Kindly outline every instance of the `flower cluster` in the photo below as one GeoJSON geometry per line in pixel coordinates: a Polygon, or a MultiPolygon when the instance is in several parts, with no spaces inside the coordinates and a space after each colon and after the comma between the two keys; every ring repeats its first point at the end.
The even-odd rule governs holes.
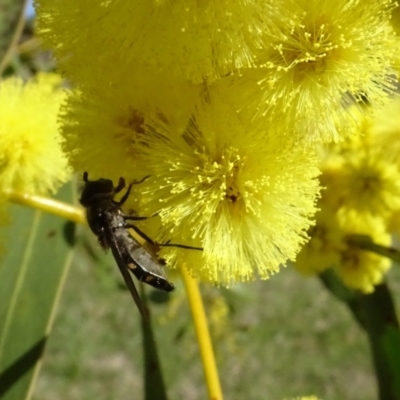
{"type": "Polygon", "coordinates": [[[36,0],[39,32],[45,43],[53,50],[61,68],[76,88],[68,97],[61,115],[64,147],[76,172],[88,170],[91,176],[115,179],[122,175],[129,181],[150,175],[133,196],[129,205],[140,215],[158,215],[143,223],[142,229],[159,242],[168,241],[199,247],[204,251],[164,248],[160,255],[172,266],[184,263],[194,276],[223,285],[258,277],[267,278],[289,260],[294,260],[307,239],[307,232],[312,225],[319,193],[316,144],[351,135],[356,114],[365,109],[360,104],[367,101],[377,106],[386,102],[395,82],[395,51],[398,41],[390,24],[390,16],[395,3],[391,0],[337,0],[295,0],[223,0],[219,1],[171,0],[112,0],[90,4],[76,0],[36,0]]]}
{"type": "Polygon", "coordinates": [[[374,286],[382,281],[384,274],[390,267],[390,260],[362,250],[352,238],[356,235],[368,236],[374,243],[385,246],[391,246],[391,234],[399,232],[398,217],[400,210],[400,162],[398,148],[400,141],[400,131],[397,120],[400,109],[400,101],[396,100],[373,118],[366,118],[360,115],[359,132],[355,132],[350,138],[338,144],[326,146],[324,150],[321,165],[322,174],[321,181],[325,187],[319,204],[320,210],[317,214],[317,222],[311,233],[312,239],[301,251],[296,261],[296,268],[306,275],[318,273],[332,266],[346,285],[370,293],[374,286]]]}
{"type": "Polygon", "coordinates": [[[363,103],[365,99],[377,106],[387,101],[387,94],[394,89],[395,75],[393,68],[398,41],[389,22],[394,3],[389,0],[339,0],[335,1],[329,0],[312,1],[308,0],[285,0],[276,23],[277,27],[265,35],[266,45],[260,55],[261,69],[257,72],[261,75],[258,84],[263,90],[260,112],[265,113],[269,112],[282,114],[282,126],[290,126],[296,121],[301,136],[307,135],[307,139],[312,142],[321,137],[324,141],[337,140],[346,135],[346,129],[353,121],[351,109],[343,105],[350,102],[363,103]]]}

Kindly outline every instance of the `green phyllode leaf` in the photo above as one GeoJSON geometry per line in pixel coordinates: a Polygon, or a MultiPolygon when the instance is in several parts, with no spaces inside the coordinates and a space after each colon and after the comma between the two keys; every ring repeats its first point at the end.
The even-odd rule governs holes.
{"type": "Polygon", "coordinates": [[[385,282],[375,286],[375,289],[373,293],[366,294],[353,290],[347,288],[335,274],[331,269],[320,274],[320,278],[327,289],[337,298],[345,303],[349,308],[356,320],[364,330],[368,337],[378,386],[379,400],[400,400],[399,385],[400,375],[398,371],[399,363],[396,356],[400,354],[400,328],[392,295],[388,286],[385,282]]]}
{"type": "MultiPolygon", "coordinates": [[[[75,225],[59,217],[26,207],[10,204],[12,222],[0,230],[0,243],[4,249],[0,262],[0,399],[5,400],[20,400],[27,399],[31,396],[40,366],[40,362],[47,339],[50,333],[62,288],[72,259],[75,225]]],[[[72,185],[68,184],[61,189],[57,198],[64,201],[72,202],[72,185]]]]}
{"type": "Polygon", "coordinates": [[[383,338],[383,343],[385,354],[390,364],[391,369],[390,369],[392,380],[393,378],[395,391],[397,398],[400,398],[400,334],[399,330],[389,325],[385,330],[383,338]]]}

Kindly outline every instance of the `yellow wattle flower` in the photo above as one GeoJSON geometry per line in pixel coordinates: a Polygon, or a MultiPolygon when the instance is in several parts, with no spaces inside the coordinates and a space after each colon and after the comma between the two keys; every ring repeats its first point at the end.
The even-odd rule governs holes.
{"type": "MultiPolygon", "coordinates": [[[[141,172],[151,175],[140,190],[147,216],[157,212],[163,222],[158,228],[157,241],[162,242],[184,243],[203,248],[202,252],[193,250],[165,249],[160,253],[171,265],[185,263],[190,272],[203,280],[228,285],[236,281],[245,281],[258,276],[265,279],[278,270],[279,266],[294,258],[307,239],[306,231],[311,225],[319,189],[316,177],[319,173],[315,166],[316,158],[310,153],[306,154],[301,148],[291,146],[277,130],[260,130],[225,102],[230,93],[216,93],[211,90],[207,92],[207,98],[194,107],[192,116],[183,132],[170,123],[168,119],[146,120],[147,127],[139,153],[143,158],[141,172]]],[[[149,223],[156,233],[155,220],[149,223]]]]}
{"type": "Polygon", "coordinates": [[[25,84],[20,78],[11,77],[0,82],[0,188],[17,190],[25,192],[45,194],[49,192],[53,192],[70,177],[71,172],[68,166],[67,159],[61,149],[62,139],[59,132],[59,126],[57,121],[59,108],[65,97],[65,92],[61,87],[61,78],[54,74],[40,74],[35,78],[25,84]]]}
{"type": "MultiPolygon", "coordinates": [[[[374,286],[380,284],[383,280],[384,276],[391,266],[391,260],[387,258],[374,253],[359,249],[349,244],[345,249],[340,252],[340,261],[334,268],[337,274],[348,287],[359,290],[365,293],[370,293],[374,291],[374,286]]],[[[351,234],[361,234],[368,235],[374,243],[385,246],[390,246],[391,242],[391,236],[386,232],[386,228],[381,219],[367,221],[356,218],[354,219],[347,217],[343,224],[343,228],[344,236],[348,233],[351,234]]]]}
{"type": "Polygon", "coordinates": [[[345,214],[349,212],[356,212],[360,217],[369,218],[378,218],[387,219],[394,212],[400,209],[400,170],[398,162],[391,154],[390,148],[398,148],[398,138],[393,137],[390,142],[385,140],[385,135],[389,135],[390,131],[382,132],[376,118],[362,118],[359,129],[354,131],[351,137],[335,145],[331,145],[327,149],[326,157],[321,164],[323,184],[327,187],[325,196],[327,201],[340,207],[340,213],[345,214]]]}
{"type": "Polygon", "coordinates": [[[311,239],[301,250],[294,265],[298,271],[307,276],[320,273],[332,267],[346,286],[367,293],[374,292],[374,286],[382,282],[385,273],[389,270],[391,262],[388,258],[360,249],[348,241],[348,235],[368,235],[373,242],[385,246],[390,246],[391,240],[382,219],[364,218],[354,213],[348,213],[344,216],[339,213],[329,209],[330,205],[320,202],[321,211],[316,214],[317,224],[310,232],[311,239]]]}
{"type": "Polygon", "coordinates": [[[104,84],[100,76],[92,75],[84,87],[70,92],[62,108],[62,134],[64,138],[64,149],[68,154],[71,165],[77,171],[89,171],[92,179],[106,177],[115,181],[122,177],[139,180],[146,175],[138,165],[140,149],[138,145],[145,133],[147,119],[152,118],[166,119],[166,115],[179,130],[184,129],[190,116],[192,105],[198,96],[198,88],[165,74],[156,74],[141,66],[120,65],[117,69],[110,64],[107,68],[108,85],[104,84]]]}
{"type": "MultiPolygon", "coordinates": [[[[339,264],[340,262],[340,253],[345,247],[343,241],[343,235],[338,221],[334,212],[322,202],[320,202],[320,209],[316,214],[316,222],[315,226],[311,228],[309,234],[311,238],[303,247],[298,255],[294,264],[295,268],[304,276],[310,276],[324,271],[339,264]]],[[[324,191],[322,195],[324,196],[324,191]]]]}
{"type": "Polygon", "coordinates": [[[373,118],[365,119],[361,133],[364,136],[368,136],[370,143],[369,145],[373,148],[379,148],[384,159],[400,168],[400,126],[399,122],[400,108],[400,100],[397,95],[396,95],[388,105],[374,114],[373,118]]]}
{"type": "Polygon", "coordinates": [[[167,73],[181,77],[195,83],[201,83],[205,78],[212,80],[242,68],[255,66],[255,50],[262,45],[261,33],[269,29],[273,22],[271,15],[273,8],[269,1],[243,0],[198,1],[192,0],[173,1],[125,0],[101,2],[90,4],[76,0],[69,1],[37,0],[38,22],[38,31],[47,46],[53,49],[59,62],[70,78],[77,81],[82,81],[81,77],[88,65],[95,74],[101,74],[108,59],[133,65],[139,62],[161,73],[167,73]]]}

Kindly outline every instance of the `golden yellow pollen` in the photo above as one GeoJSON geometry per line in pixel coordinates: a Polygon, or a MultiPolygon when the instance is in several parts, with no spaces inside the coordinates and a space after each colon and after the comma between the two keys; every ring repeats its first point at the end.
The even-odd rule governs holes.
{"type": "MultiPolygon", "coordinates": [[[[237,181],[241,170],[245,164],[245,158],[241,157],[238,149],[229,147],[219,153],[221,154],[213,159],[203,148],[202,152],[195,150],[199,165],[194,165],[193,172],[202,173],[197,175],[197,182],[199,186],[190,188],[190,191],[199,201],[207,197],[219,202],[226,200],[230,203],[237,203],[241,196],[239,185],[237,181]]],[[[170,193],[178,193],[186,190],[186,186],[181,182],[175,182],[170,193]]],[[[215,212],[215,207],[208,207],[207,212],[215,212]]]]}

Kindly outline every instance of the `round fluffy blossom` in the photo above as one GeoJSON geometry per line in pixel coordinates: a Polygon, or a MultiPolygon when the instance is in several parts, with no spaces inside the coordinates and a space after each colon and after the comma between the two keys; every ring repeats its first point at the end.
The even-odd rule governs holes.
{"type": "Polygon", "coordinates": [[[54,192],[59,186],[69,178],[70,172],[67,166],[67,160],[61,149],[61,137],[58,130],[57,116],[60,105],[64,98],[64,90],[60,88],[61,80],[56,74],[44,74],[25,84],[20,78],[9,78],[0,82],[0,187],[38,193],[54,192]]]}
{"type": "Polygon", "coordinates": [[[365,293],[370,293],[374,291],[374,286],[381,283],[385,274],[389,269],[391,265],[391,259],[361,249],[349,240],[347,234],[365,234],[369,236],[374,243],[385,246],[390,246],[391,240],[390,236],[387,232],[381,220],[369,221],[366,225],[365,221],[355,219],[351,220],[347,218],[344,228],[344,241],[347,245],[340,253],[340,258],[339,262],[334,268],[335,271],[342,280],[346,286],[359,290],[365,293]]]}
{"type": "MultiPolygon", "coordinates": [[[[388,152],[389,143],[382,140],[383,136],[378,130],[371,128],[370,119],[365,119],[361,125],[361,129],[348,139],[335,145],[330,146],[321,165],[323,173],[323,183],[327,188],[325,196],[331,204],[336,203],[342,213],[355,212],[361,217],[368,218],[372,217],[386,219],[394,212],[400,209],[400,171],[398,165],[388,152]]],[[[396,141],[392,141],[392,146],[397,147],[396,141]]]]}
{"type": "Polygon", "coordinates": [[[121,65],[117,70],[110,65],[108,71],[109,84],[104,85],[100,79],[91,89],[76,90],[69,93],[61,112],[62,126],[62,134],[64,138],[64,150],[68,155],[71,166],[77,171],[89,171],[92,179],[104,177],[115,180],[122,176],[133,179],[140,179],[147,174],[138,167],[140,148],[139,144],[145,134],[146,120],[150,117],[164,119],[168,117],[177,129],[184,130],[190,116],[192,105],[198,93],[198,89],[164,74],[153,74],[138,64],[135,68],[121,65]],[[137,76],[141,77],[140,81],[137,76]]]}
{"type": "Polygon", "coordinates": [[[375,243],[385,246],[389,246],[391,240],[381,219],[374,218],[364,219],[354,213],[344,215],[332,210],[322,201],[320,205],[321,211],[317,213],[317,224],[310,232],[311,239],[301,250],[296,260],[295,266],[297,270],[306,276],[323,272],[332,267],[346,286],[367,293],[374,291],[374,286],[382,282],[383,277],[390,267],[391,263],[389,259],[362,249],[349,239],[354,235],[366,235],[375,243]]]}
{"type": "Polygon", "coordinates": [[[370,103],[377,105],[386,101],[388,92],[392,91],[395,73],[392,68],[399,44],[390,24],[390,14],[395,4],[393,0],[282,0],[279,5],[279,12],[274,21],[277,29],[268,32],[265,36],[265,46],[260,49],[260,71],[249,71],[249,80],[254,80],[256,74],[263,94],[259,112],[263,114],[271,112],[281,114],[282,124],[291,127],[296,122],[301,135],[306,135],[309,141],[320,139],[327,141],[339,139],[344,127],[353,120],[346,105],[349,101],[364,102],[366,98],[370,103]]]}
{"type": "Polygon", "coordinates": [[[380,149],[383,158],[388,162],[400,167],[400,126],[399,122],[400,108],[400,99],[396,95],[390,103],[385,106],[382,110],[374,114],[373,118],[366,118],[363,123],[361,133],[364,136],[368,135],[369,145],[372,148],[380,149]]]}
{"type": "Polygon", "coordinates": [[[325,207],[323,203],[321,208],[316,215],[316,224],[310,229],[309,234],[311,238],[309,242],[302,248],[296,259],[295,266],[298,271],[305,276],[310,276],[324,271],[339,264],[341,260],[341,252],[345,247],[343,240],[343,234],[335,213],[329,207],[325,207]]]}
{"type": "Polygon", "coordinates": [[[151,175],[141,188],[146,216],[157,212],[162,221],[157,238],[159,242],[167,241],[200,247],[203,251],[166,248],[161,254],[170,264],[185,263],[192,274],[205,280],[222,284],[253,279],[256,275],[266,278],[289,260],[293,260],[307,238],[306,233],[312,222],[319,186],[316,177],[319,172],[315,166],[316,158],[291,145],[271,126],[268,131],[257,128],[227,103],[228,93],[207,92],[202,102],[197,104],[184,130],[180,131],[167,119],[146,120],[142,145],[142,173],[151,175]]]}
{"type": "Polygon", "coordinates": [[[262,45],[261,33],[266,31],[274,20],[270,17],[274,8],[269,1],[241,0],[199,1],[192,0],[166,1],[156,0],[116,0],[91,4],[77,0],[66,1],[37,0],[38,22],[38,30],[45,43],[53,49],[61,65],[70,77],[81,77],[88,65],[100,74],[104,69],[104,60],[116,60],[133,65],[139,62],[163,72],[182,77],[196,83],[201,82],[204,78],[213,79],[244,67],[255,66],[255,50],[262,45]]]}

